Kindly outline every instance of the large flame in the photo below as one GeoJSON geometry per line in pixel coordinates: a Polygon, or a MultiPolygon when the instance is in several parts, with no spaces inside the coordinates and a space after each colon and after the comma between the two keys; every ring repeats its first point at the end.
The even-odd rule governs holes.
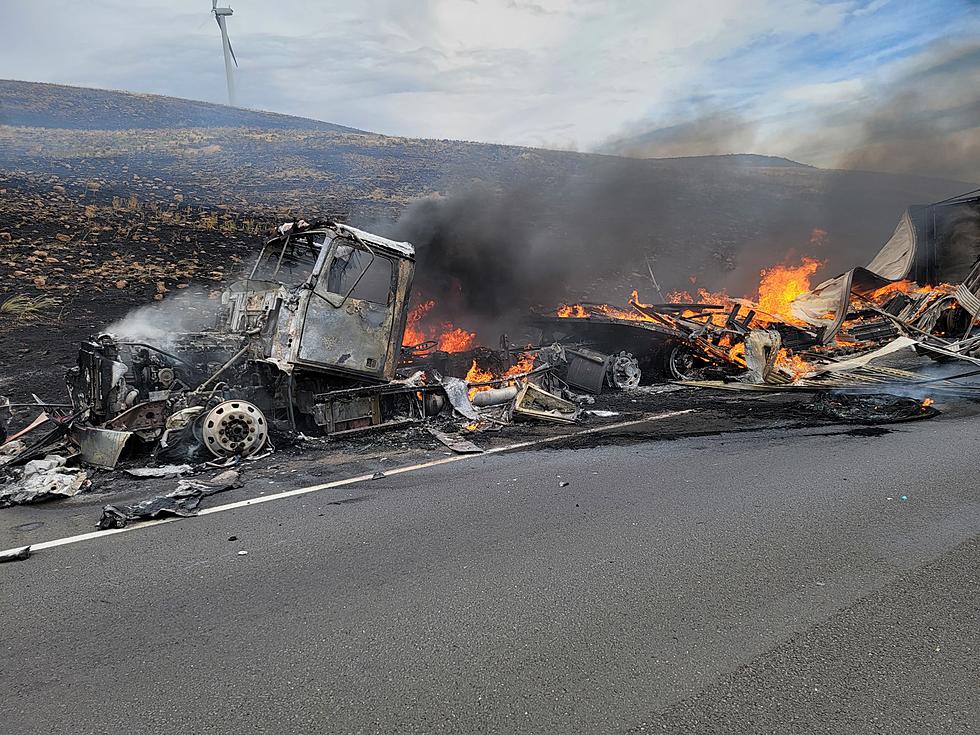
{"type": "MultiPolygon", "coordinates": [[[[438,349],[447,352],[463,352],[473,348],[475,345],[476,334],[457,327],[449,329],[441,334],[438,339],[438,349]]],[[[445,327],[451,327],[448,323],[445,327]]]]}
{"type": "Polygon", "coordinates": [[[420,303],[410,310],[407,319],[402,342],[403,346],[413,346],[424,343],[429,339],[419,323],[423,318],[435,305],[435,300],[430,300],[425,302],[420,303]]]}
{"type": "Polygon", "coordinates": [[[438,325],[422,323],[427,314],[435,307],[436,302],[432,299],[420,303],[411,309],[407,317],[402,343],[403,346],[410,347],[431,341],[437,342],[436,349],[447,352],[464,352],[476,346],[476,333],[467,331],[448,322],[444,322],[438,325]]]}
{"type": "Polygon", "coordinates": [[[824,263],[813,258],[803,257],[800,266],[776,265],[761,271],[761,277],[756,301],[760,310],[789,323],[801,324],[792,314],[791,304],[797,297],[811,290],[811,279],[814,274],[824,263]]]}

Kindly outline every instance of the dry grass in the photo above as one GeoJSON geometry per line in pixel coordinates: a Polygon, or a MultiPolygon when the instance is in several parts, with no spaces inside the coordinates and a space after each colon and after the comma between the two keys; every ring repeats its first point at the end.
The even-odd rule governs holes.
{"type": "Polygon", "coordinates": [[[35,321],[47,316],[49,312],[60,305],[60,299],[52,297],[42,296],[32,297],[24,295],[15,295],[0,303],[0,314],[12,317],[21,321],[35,321]]]}

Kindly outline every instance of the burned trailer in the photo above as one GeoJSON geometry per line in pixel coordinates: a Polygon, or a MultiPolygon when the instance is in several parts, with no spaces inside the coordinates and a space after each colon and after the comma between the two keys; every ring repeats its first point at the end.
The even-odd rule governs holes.
{"type": "Polygon", "coordinates": [[[528,326],[540,330],[542,344],[561,343],[570,354],[570,384],[593,393],[599,393],[603,385],[617,388],[617,367],[620,374],[634,376],[638,385],[640,375],[659,376],[669,371],[670,359],[685,337],[684,333],[672,326],[645,321],[623,319],[596,314],[579,317],[565,317],[543,314],[531,314],[527,320],[528,326]]]}
{"type": "Polygon", "coordinates": [[[542,344],[554,342],[564,345],[569,358],[568,382],[574,386],[597,394],[602,384],[616,388],[633,388],[642,380],[687,379],[714,367],[724,370],[739,366],[733,362],[728,350],[719,345],[729,335],[742,339],[756,314],[751,310],[742,318],[736,306],[729,314],[722,305],[700,304],[642,304],[630,301],[631,311],[611,308],[606,305],[577,305],[578,312],[550,314],[532,314],[527,324],[540,330],[542,344]]]}
{"type": "Polygon", "coordinates": [[[92,426],[139,432],[146,439],[166,435],[176,425],[191,425],[198,441],[218,456],[255,452],[266,439],[269,424],[303,430],[345,431],[386,422],[404,391],[381,391],[395,376],[415,266],[413,247],[336,222],[308,224],[301,221],[281,226],[265,243],[248,276],[223,290],[211,329],[170,335],[163,341],[122,334],[103,334],[82,345],[77,366],[67,374],[68,391],[76,410],[86,410],[92,426]]]}

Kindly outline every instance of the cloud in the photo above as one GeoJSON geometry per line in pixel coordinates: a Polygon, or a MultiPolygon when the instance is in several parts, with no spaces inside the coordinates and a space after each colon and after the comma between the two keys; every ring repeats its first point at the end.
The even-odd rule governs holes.
{"type": "MultiPolygon", "coordinates": [[[[973,32],[934,40],[887,63],[841,64],[850,75],[841,79],[800,84],[792,77],[759,95],[750,95],[736,102],[724,96],[704,94],[682,109],[677,119],[634,123],[598,148],[603,151],[641,157],[658,157],[753,152],[776,155],[829,168],[856,169],[925,175],[970,182],[980,182],[980,43],[973,32]]],[[[875,61],[888,53],[872,46],[868,53],[875,61]]]]}
{"type": "Polygon", "coordinates": [[[900,70],[872,99],[866,110],[856,114],[857,120],[853,124],[846,113],[832,117],[843,130],[855,123],[859,131],[858,139],[846,146],[836,165],[844,168],[927,174],[974,182],[980,181],[980,42],[971,40],[960,44],[941,42],[900,70]]]}
{"type": "MultiPolygon", "coordinates": [[[[702,0],[690,3],[637,3],[627,0],[367,0],[356,5],[335,0],[313,4],[284,0],[273,4],[241,1],[227,24],[240,62],[239,95],[243,104],[314,117],[388,133],[530,144],[560,138],[590,146],[610,131],[670,101],[678,89],[695,82],[713,62],[768,35],[825,33],[839,25],[847,4],[802,0],[702,0]]],[[[223,71],[217,30],[201,0],[94,0],[88,3],[39,0],[31,3],[5,3],[0,12],[6,42],[0,49],[0,65],[10,77],[153,92],[224,102],[223,71]]]]}
{"type": "MultiPolygon", "coordinates": [[[[834,130],[861,127],[843,108],[876,92],[876,72],[904,61],[953,28],[969,30],[973,11],[960,0],[910,5],[899,0],[694,0],[682,3],[640,3],[628,0],[334,0],[319,2],[236,0],[228,27],[239,59],[238,94],[242,105],[309,117],[390,134],[589,149],[608,141],[652,131],[640,156],[656,150],[669,155],[754,149],[763,153],[809,152],[818,138],[806,135],[818,124],[805,113],[835,109],[842,119],[826,123],[834,130]]],[[[0,4],[0,25],[6,32],[0,50],[0,69],[8,77],[156,93],[225,102],[224,71],[217,29],[203,0],[35,0],[0,4]]],[[[819,149],[807,160],[828,159],[819,149]]]]}
{"type": "Polygon", "coordinates": [[[783,95],[789,100],[814,105],[823,105],[849,101],[861,96],[864,92],[865,83],[860,79],[847,79],[838,81],[801,85],[787,90],[783,95]]]}

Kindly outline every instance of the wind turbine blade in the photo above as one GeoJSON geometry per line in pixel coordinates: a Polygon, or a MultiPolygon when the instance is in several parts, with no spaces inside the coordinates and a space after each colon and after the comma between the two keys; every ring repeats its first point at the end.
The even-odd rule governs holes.
{"type": "Polygon", "coordinates": [[[238,63],[233,48],[231,44],[230,38],[228,38],[227,41],[230,53],[235,64],[236,68],[238,68],[238,63]]]}

